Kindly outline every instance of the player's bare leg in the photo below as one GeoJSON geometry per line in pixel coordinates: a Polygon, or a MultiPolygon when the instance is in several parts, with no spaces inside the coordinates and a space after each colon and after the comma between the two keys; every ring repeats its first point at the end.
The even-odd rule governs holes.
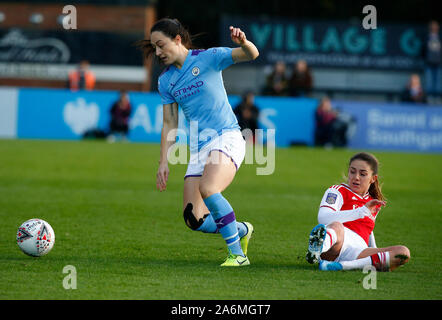
{"type": "Polygon", "coordinates": [[[334,261],[339,255],[344,241],[344,235],[345,233],[343,224],[339,222],[334,222],[326,225],[326,230],[331,230],[335,232],[335,237],[331,237],[330,234],[326,235],[326,239],[324,240],[325,244],[324,245],[323,250],[320,256],[322,260],[334,261]]]}
{"type": "Polygon", "coordinates": [[[231,183],[236,173],[236,167],[231,158],[219,151],[213,150],[209,156],[203,174],[200,181],[199,188],[202,197],[206,205],[209,209],[213,216],[221,234],[226,242],[228,248],[229,254],[222,266],[241,266],[251,264],[242,250],[240,243],[240,239],[236,225],[236,218],[233,210],[229,203],[221,194],[231,183]]]}
{"type": "MultiPolygon", "coordinates": [[[[200,231],[206,233],[218,233],[218,229],[213,217],[204,202],[199,189],[201,177],[197,176],[189,176],[185,178],[183,200],[183,214],[186,225],[191,229],[195,231],[200,231]]],[[[241,246],[245,254],[247,254],[247,250],[250,239],[254,230],[252,225],[247,222],[237,222],[238,233],[240,237],[241,246]]]]}
{"type": "Polygon", "coordinates": [[[198,227],[199,222],[203,219],[205,215],[210,213],[205,204],[203,200],[199,191],[199,184],[202,177],[195,177],[191,176],[186,178],[185,179],[184,183],[183,200],[183,205],[184,219],[188,227],[195,229],[198,227]]]}
{"type": "MultiPolygon", "coordinates": [[[[384,271],[392,271],[408,262],[411,256],[408,248],[399,244],[398,246],[393,246],[382,248],[368,248],[362,251],[358,257],[360,259],[373,256],[380,252],[386,253],[387,252],[389,253],[388,270],[384,271]]],[[[380,266],[381,269],[384,266],[380,266]]]]}
{"type": "Polygon", "coordinates": [[[368,266],[374,266],[377,271],[392,271],[409,261],[410,257],[410,250],[404,246],[391,246],[393,247],[379,248],[367,248],[361,252],[356,260],[336,262],[324,260],[320,262],[319,269],[325,271],[354,270],[360,270],[368,266]]]}
{"type": "Polygon", "coordinates": [[[206,198],[215,193],[223,192],[230,184],[233,180],[236,173],[236,169],[235,165],[232,160],[228,156],[223,153],[215,150],[210,153],[204,171],[199,183],[199,190],[201,194],[202,198],[206,198]]]}

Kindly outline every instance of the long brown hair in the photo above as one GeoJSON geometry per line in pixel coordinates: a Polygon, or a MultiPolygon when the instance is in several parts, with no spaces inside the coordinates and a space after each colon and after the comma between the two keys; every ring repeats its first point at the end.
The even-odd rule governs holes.
{"type": "MultiPolygon", "coordinates": [[[[360,160],[366,162],[370,167],[373,173],[373,175],[377,175],[378,173],[379,166],[379,162],[375,156],[369,153],[363,152],[355,154],[349,161],[349,167],[353,161],[356,160],[360,160]]],[[[379,175],[378,177],[370,186],[368,192],[372,198],[384,201],[386,199],[382,193],[381,188],[379,181],[379,175]]]]}
{"type": "MultiPolygon", "coordinates": [[[[176,35],[180,35],[181,39],[181,43],[188,49],[193,49],[192,39],[199,35],[191,36],[189,32],[177,19],[164,18],[157,21],[153,26],[150,31],[150,33],[157,31],[161,32],[165,35],[171,39],[175,39],[176,35]]],[[[135,46],[142,50],[145,58],[149,58],[155,51],[153,47],[150,39],[143,39],[135,42],[135,46]]]]}

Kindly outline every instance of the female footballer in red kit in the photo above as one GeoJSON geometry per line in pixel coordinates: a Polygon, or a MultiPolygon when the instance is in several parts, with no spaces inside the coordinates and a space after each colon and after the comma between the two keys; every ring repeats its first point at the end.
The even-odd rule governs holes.
{"type": "Polygon", "coordinates": [[[306,260],[310,263],[319,263],[319,269],[325,271],[332,271],[362,269],[368,265],[372,265],[379,271],[391,271],[408,262],[410,258],[410,252],[407,247],[399,245],[380,248],[376,247],[373,231],[376,219],[381,207],[386,205],[379,183],[378,176],[379,161],[371,154],[362,152],[353,156],[349,162],[347,183],[331,186],[325,193],[321,202],[318,214],[318,225],[314,227],[310,234],[308,250],[306,260]]]}

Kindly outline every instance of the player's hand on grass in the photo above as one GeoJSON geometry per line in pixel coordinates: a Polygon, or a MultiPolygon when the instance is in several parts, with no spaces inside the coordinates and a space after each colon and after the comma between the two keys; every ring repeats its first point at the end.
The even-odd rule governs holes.
{"type": "Polygon", "coordinates": [[[232,41],[236,44],[241,46],[242,45],[247,41],[245,34],[240,28],[236,28],[232,26],[230,26],[230,34],[232,41]]]}
{"type": "Polygon", "coordinates": [[[169,169],[167,163],[163,164],[160,163],[157,174],[156,185],[157,183],[157,189],[160,191],[164,191],[166,188],[168,178],[169,174],[169,169]]]}

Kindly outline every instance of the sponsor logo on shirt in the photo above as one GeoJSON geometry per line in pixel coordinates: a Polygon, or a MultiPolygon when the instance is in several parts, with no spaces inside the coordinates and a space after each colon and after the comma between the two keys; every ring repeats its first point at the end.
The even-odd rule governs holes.
{"type": "Polygon", "coordinates": [[[198,81],[190,85],[179,89],[173,92],[173,96],[176,98],[182,99],[193,95],[200,92],[199,88],[203,86],[204,84],[204,82],[202,81],[198,81]]]}

